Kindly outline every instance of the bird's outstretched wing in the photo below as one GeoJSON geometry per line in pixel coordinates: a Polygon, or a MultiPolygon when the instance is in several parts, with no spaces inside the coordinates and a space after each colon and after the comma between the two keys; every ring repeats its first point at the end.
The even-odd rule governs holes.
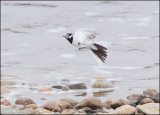
{"type": "Polygon", "coordinates": [[[83,30],[83,32],[81,29],[80,31],[76,31],[75,33],[75,37],[79,38],[80,41],[87,40],[85,39],[91,40],[89,39],[94,39],[96,35],[99,35],[99,33],[94,31],[87,30],[83,30]]]}

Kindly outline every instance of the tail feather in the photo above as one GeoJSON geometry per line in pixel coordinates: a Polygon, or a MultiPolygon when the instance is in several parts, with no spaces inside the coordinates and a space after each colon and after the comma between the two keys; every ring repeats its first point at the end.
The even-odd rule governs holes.
{"type": "Polygon", "coordinates": [[[105,48],[105,47],[95,43],[93,44],[97,49],[90,48],[93,53],[97,56],[98,56],[100,60],[104,63],[107,57],[107,50],[106,52],[107,48],[105,48]]]}

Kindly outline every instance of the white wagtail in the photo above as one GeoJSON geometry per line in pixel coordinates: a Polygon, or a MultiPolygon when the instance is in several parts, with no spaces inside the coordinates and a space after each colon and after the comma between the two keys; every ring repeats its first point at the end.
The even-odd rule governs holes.
{"type": "Polygon", "coordinates": [[[65,37],[69,42],[80,50],[83,49],[90,49],[96,56],[100,58],[103,63],[104,63],[107,56],[107,48],[106,48],[103,46],[96,43],[92,42],[92,38],[93,40],[97,34],[96,32],[88,31],[76,31],[74,34],[70,33],[68,33],[64,36],[62,37],[65,37]]]}

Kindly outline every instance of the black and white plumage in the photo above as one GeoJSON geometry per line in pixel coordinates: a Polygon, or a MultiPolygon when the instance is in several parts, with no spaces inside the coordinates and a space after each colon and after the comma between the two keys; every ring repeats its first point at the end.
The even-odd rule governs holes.
{"type": "Polygon", "coordinates": [[[107,55],[107,48],[99,44],[92,42],[92,38],[93,39],[96,37],[94,36],[98,34],[98,33],[91,31],[76,31],[74,34],[70,33],[68,33],[64,36],[62,37],[65,37],[69,42],[80,50],[81,49],[90,49],[103,63],[105,62],[107,55]]]}

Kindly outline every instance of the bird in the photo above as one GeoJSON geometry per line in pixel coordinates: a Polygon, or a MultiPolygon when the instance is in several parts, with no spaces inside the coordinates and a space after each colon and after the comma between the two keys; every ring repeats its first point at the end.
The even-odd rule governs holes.
{"type": "Polygon", "coordinates": [[[103,63],[105,63],[107,56],[107,48],[99,44],[92,41],[98,34],[97,32],[86,30],[78,30],[80,31],[75,31],[75,33],[66,33],[66,35],[61,36],[64,37],[69,41],[70,45],[71,44],[80,50],[84,49],[88,49],[92,51],[94,55],[95,54],[103,63]]]}

